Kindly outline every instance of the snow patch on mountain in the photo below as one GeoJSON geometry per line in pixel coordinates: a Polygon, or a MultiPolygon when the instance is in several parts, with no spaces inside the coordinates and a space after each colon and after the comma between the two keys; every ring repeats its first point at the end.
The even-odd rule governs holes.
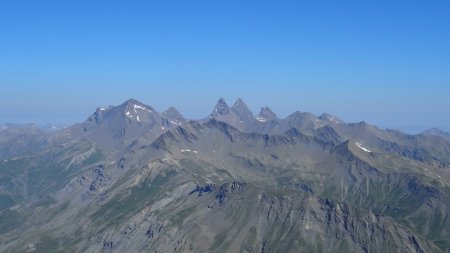
{"type": "Polygon", "coordinates": [[[170,120],[169,122],[176,125],[181,125],[181,122],[170,120]]]}
{"type": "Polygon", "coordinates": [[[180,151],[183,153],[192,153],[196,154],[199,152],[197,150],[183,149],[180,151]]]}
{"type": "Polygon", "coordinates": [[[136,110],[137,109],[146,110],[148,109],[142,106],[136,105],[135,103],[134,108],[135,112],[136,110]]]}
{"type": "Polygon", "coordinates": [[[355,142],[355,145],[361,149],[366,152],[370,152],[368,153],[372,152],[368,149],[362,146],[362,144],[358,142],[355,142]]]}
{"type": "Polygon", "coordinates": [[[257,121],[262,122],[266,122],[266,118],[259,116],[257,116],[256,119],[257,121]]]}

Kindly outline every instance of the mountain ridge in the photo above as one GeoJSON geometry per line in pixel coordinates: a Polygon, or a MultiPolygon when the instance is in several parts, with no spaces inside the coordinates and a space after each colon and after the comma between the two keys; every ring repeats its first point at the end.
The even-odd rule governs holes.
{"type": "Polygon", "coordinates": [[[450,142],[443,137],[425,134],[413,135],[381,129],[364,122],[346,123],[329,114],[316,115],[298,111],[281,120],[266,106],[255,116],[240,98],[231,107],[221,98],[208,119],[187,120],[173,106],[161,113],[131,98],[118,106],[100,107],[83,122],[54,132],[20,132],[0,139],[0,235],[2,252],[146,252],[150,251],[177,252],[345,252],[448,252],[450,243],[444,239],[450,237],[450,142]]]}

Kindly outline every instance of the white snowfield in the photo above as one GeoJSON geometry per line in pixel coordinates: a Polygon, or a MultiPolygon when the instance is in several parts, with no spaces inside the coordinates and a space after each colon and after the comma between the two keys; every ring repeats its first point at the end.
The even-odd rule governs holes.
{"type": "Polygon", "coordinates": [[[361,149],[366,152],[372,152],[370,150],[362,146],[362,144],[358,142],[355,142],[355,145],[361,149]]]}
{"type": "Polygon", "coordinates": [[[176,121],[172,121],[171,119],[170,123],[177,125],[181,125],[181,122],[176,121]]]}
{"type": "Polygon", "coordinates": [[[136,118],[139,123],[140,121],[139,115],[136,109],[146,110],[145,109],[147,108],[134,104],[134,110],[136,114],[136,118]]]}
{"type": "Polygon", "coordinates": [[[135,110],[138,109],[146,110],[146,108],[138,105],[134,104],[134,108],[135,110]]]}
{"type": "Polygon", "coordinates": [[[137,109],[140,109],[146,111],[144,110],[150,111],[150,110],[142,106],[134,104],[133,106],[134,110],[134,111],[136,114],[136,118],[139,123],[140,121],[139,115],[137,109]]]}
{"type": "Polygon", "coordinates": [[[330,116],[329,115],[328,120],[335,123],[339,123],[339,122],[334,116],[330,116]]]}
{"type": "Polygon", "coordinates": [[[266,120],[264,117],[258,116],[257,115],[256,120],[257,120],[261,122],[265,122],[266,120]]]}
{"type": "Polygon", "coordinates": [[[188,153],[188,152],[196,154],[199,152],[197,150],[183,149],[180,151],[183,153],[188,153]]]}

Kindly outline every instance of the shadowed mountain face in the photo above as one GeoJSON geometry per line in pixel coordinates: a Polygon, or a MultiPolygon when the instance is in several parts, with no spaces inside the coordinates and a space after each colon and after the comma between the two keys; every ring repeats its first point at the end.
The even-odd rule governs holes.
{"type": "Polygon", "coordinates": [[[450,248],[450,141],[439,134],[408,135],[397,131],[379,129],[364,122],[347,123],[327,113],[317,117],[311,113],[296,112],[281,120],[266,106],[255,116],[240,98],[230,107],[221,98],[207,120],[188,121],[173,107],[161,113],[136,100],[129,100],[118,106],[97,109],[85,122],[54,132],[44,132],[29,128],[20,129],[8,128],[0,131],[0,252],[448,252],[450,248]]]}

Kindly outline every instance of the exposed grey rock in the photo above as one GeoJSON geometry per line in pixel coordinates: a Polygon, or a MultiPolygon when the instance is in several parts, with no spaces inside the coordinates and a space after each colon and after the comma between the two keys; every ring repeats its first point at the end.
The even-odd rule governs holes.
{"type": "Polygon", "coordinates": [[[281,120],[267,106],[255,117],[240,98],[230,107],[221,98],[208,120],[188,121],[173,107],[162,113],[132,98],[121,105],[97,109],[85,122],[53,132],[44,132],[33,126],[21,127],[11,126],[0,128],[0,224],[0,252],[50,252],[54,251],[69,252],[448,252],[450,247],[445,238],[450,238],[450,179],[450,141],[435,134],[408,135],[397,131],[380,129],[365,122],[346,123],[327,113],[317,117],[310,113],[296,112],[281,120]]]}

